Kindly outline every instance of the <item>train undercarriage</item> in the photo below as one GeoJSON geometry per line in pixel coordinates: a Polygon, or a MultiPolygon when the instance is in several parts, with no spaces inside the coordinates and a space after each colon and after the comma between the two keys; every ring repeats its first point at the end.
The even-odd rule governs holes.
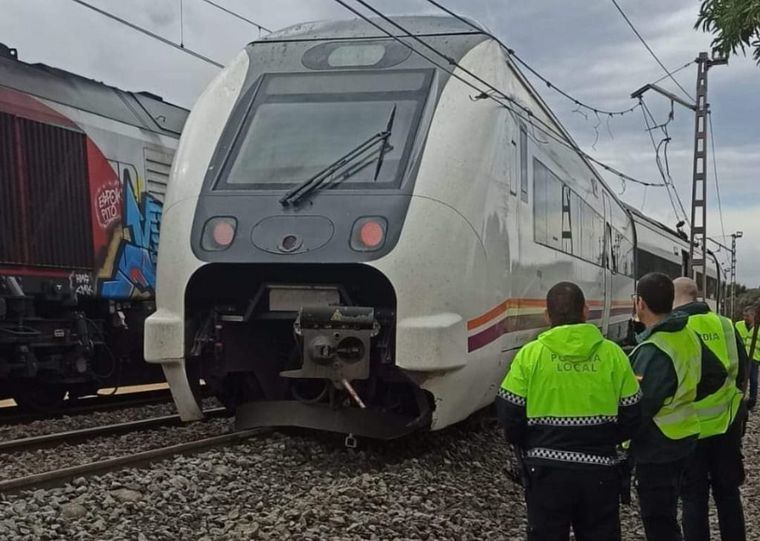
{"type": "Polygon", "coordinates": [[[432,398],[396,367],[394,359],[395,294],[389,281],[372,267],[361,265],[293,265],[213,264],[200,269],[191,280],[187,289],[187,314],[192,334],[189,340],[188,369],[192,382],[204,379],[223,403],[236,413],[236,429],[258,426],[300,426],[375,438],[390,439],[430,425],[432,398]]]}
{"type": "Polygon", "coordinates": [[[143,362],[142,339],[142,327],[151,307],[141,302],[135,305],[110,303],[106,301],[78,299],[51,281],[19,280],[13,277],[0,277],[0,398],[12,398],[24,409],[40,412],[55,412],[62,407],[66,398],[72,399],[96,393],[100,388],[161,381],[160,370],[143,362]]]}

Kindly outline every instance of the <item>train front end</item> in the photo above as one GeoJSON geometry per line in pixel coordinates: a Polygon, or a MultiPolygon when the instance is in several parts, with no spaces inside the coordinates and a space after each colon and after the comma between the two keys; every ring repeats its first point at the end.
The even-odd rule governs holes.
{"type": "MultiPolygon", "coordinates": [[[[478,244],[471,227],[446,205],[415,195],[415,183],[446,78],[401,43],[373,32],[366,23],[350,21],[297,26],[250,45],[202,95],[187,122],[175,162],[163,216],[157,286],[157,311],[146,323],[146,358],[162,364],[180,413],[186,420],[201,417],[195,384],[202,379],[235,414],[237,427],[268,426],[301,426],[376,438],[393,438],[432,424],[435,399],[401,360],[431,373],[464,360],[466,339],[463,320],[440,303],[453,302],[461,292],[447,293],[440,285],[457,286],[451,268],[425,269],[433,254],[460,249],[458,259],[478,244]],[[404,331],[398,323],[411,306],[430,315],[426,318],[405,317],[404,331]],[[419,351],[430,338],[435,342],[424,355],[419,351]],[[396,350],[403,341],[407,351],[396,350]]],[[[408,24],[459,59],[484,37],[455,27],[448,19],[407,19],[408,24]]]]}

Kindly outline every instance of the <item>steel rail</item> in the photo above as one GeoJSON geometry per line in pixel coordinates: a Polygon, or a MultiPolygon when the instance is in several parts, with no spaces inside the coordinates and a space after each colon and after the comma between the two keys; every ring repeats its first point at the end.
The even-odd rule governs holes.
{"type": "Polygon", "coordinates": [[[169,389],[147,391],[118,395],[102,395],[76,399],[54,411],[47,413],[20,412],[17,405],[5,408],[0,408],[0,424],[18,424],[31,422],[39,420],[49,420],[69,416],[87,414],[95,412],[116,410],[149,405],[154,405],[171,402],[172,398],[169,389]]]}
{"type": "Polygon", "coordinates": [[[144,465],[176,455],[195,452],[218,446],[239,443],[249,438],[272,432],[271,428],[256,428],[244,431],[227,433],[198,440],[148,450],[132,454],[49,471],[8,480],[0,481],[0,494],[7,494],[31,489],[46,488],[58,485],[78,477],[83,477],[105,473],[123,468],[144,465]]]}
{"type": "MultiPolygon", "coordinates": [[[[0,442],[0,452],[23,451],[56,445],[63,443],[74,443],[87,440],[92,438],[126,433],[158,427],[179,425],[183,423],[178,415],[163,416],[85,428],[22,438],[0,442]]],[[[204,414],[208,417],[216,417],[223,416],[228,410],[222,407],[205,410],[204,414]]]]}

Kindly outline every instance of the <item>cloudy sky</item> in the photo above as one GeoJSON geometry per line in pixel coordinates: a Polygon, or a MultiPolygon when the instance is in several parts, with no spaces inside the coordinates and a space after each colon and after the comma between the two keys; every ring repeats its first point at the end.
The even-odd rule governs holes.
{"type": "MultiPolygon", "coordinates": [[[[634,90],[665,75],[608,0],[438,0],[445,5],[482,22],[542,74],[583,101],[600,108],[622,110],[634,104],[629,95],[634,90]]],[[[130,90],[149,90],[188,108],[219,68],[146,36],[70,0],[0,0],[0,41],[19,50],[19,57],[28,62],[42,62],[130,90]]],[[[740,229],[745,237],[738,241],[738,281],[760,287],[760,68],[742,56],[711,70],[709,83],[724,226],[719,217],[712,163],[709,169],[709,235],[729,245],[731,239],[722,237],[740,229]]],[[[261,35],[257,28],[224,12],[204,0],[86,0],[91,4],[224,64],[247,43],[261,35]]],[[[537,87],[584,151],[637,178],[661,183],[652,147],[640,110],[611,120],[577,113],[574,105],[543,86],[537,87]]],[[[710,37],[693,29],[699,2],[695,0],[619,0],[622,7],[666,66],[675,69],[694,59],[699,51],[709,50],[710,37]]],[[[351,14],[331,0],[213,0],[220,5],[273,30],[298,22],[329,18],[349,18],[351,14]]],[[[677,105],[670,126],[669,164],[675,185],[689,213],[693,143],[693,115],[677,105]]],[[[607,175],[609,184],[626,201],[665,223],[674,224],[677,216],[663,188],[643,188],[607,175]]],[[[436,9],[423,0],[368,0],[390,14],[436,13],[436,9]]],[[[651,93],[646,101],[658,123],[666,120],[670,107],[668,101],[651,93]]],[[[693,64],[675,76],[693,96],[697,68],[693,64]]],[[[679,93],[672,81],[664,80],[660,85],[679,93]]],[[[717,254],[725,262],[729,257],[724,249],[717,254]]]]}

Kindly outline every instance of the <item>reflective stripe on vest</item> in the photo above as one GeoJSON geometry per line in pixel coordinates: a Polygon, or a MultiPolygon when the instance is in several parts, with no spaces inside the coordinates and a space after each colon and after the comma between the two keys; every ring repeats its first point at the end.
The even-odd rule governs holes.
{"type": "Polygon", "coordinates": [[[697,386],[701,377],[701,345],[695,333],[687,328],[674,332],[656,332],[636,348],[648,343],[652,344],[659,349],[669,357],[675,370],[678,382],[674,396],[668,398],[653,420],[663,434],[669,439],[676,440],[699,434],[700,430],[699,420],[694,403],[697,391],[697,386]]]}
{"type": "Polygon", "coordinates": [[[739,361],[734,329],[732,323],[726,318],[710,312],[703,314],[696,314],[689,317],[688,326],[700,336],[705,344],[716,356],[726,368],[727,376],[722,387],[714,393],[694,404],[700,421],[700,439],[725,433],[733,421],[740,407],[742,394],[736,383],[739,366],[739,361]]]}

